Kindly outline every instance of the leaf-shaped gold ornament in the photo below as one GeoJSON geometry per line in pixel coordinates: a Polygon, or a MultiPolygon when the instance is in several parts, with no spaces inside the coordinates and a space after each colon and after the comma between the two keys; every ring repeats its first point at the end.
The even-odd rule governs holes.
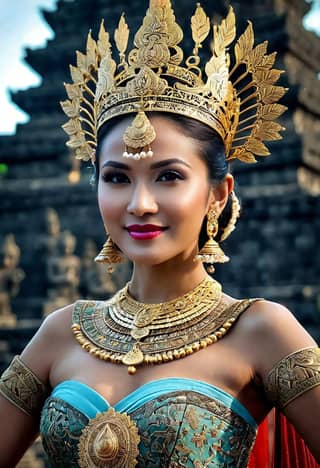
{"type": "Polygon", "coordinates": [[[249,54],[252,51],[254,43],[254,35],[252,25],[252,24],[249,20],[249,23],[245,31],[239,38],[235,46],[235,50],[236,64],[239,64],[244,61],[244,60],[249,54]]]}
{"type": "Polygon", "coordinates": [[[264,40],[264,42],[257,45],[248,55],[245,60],[249,71],[254,72],[261,66],[263,65],[263,59],[267,49],[268,42],[264,40]]]}
{"type": "Polygon", "coordinates": [[[275,52],[272,53],[264,56],[262,66],[263,69],[267,70],[271,69],[274,64],[276,57],[277,53],[275,52]]]}
{"type": "Polygon", "coordinates": [[[81,84],[83,81],[83,75],[81,71],[76,67],[72,65],[70,65],[70,72],[72,79],[75,85],[76,84],[81,84]]]}
{"type": "Polygon", "coordinates": [[[268,104],[261,106],[261,107],[258,111],[258,117],[263,119],[264,120],[274,120],[284,113],[287,108],[286,106],[279,104],[268,104]]]}
{"type": "Polygon", "coordinates": [[[77,68],[80,70],[82,74],[85,74],[87,71],[87,60],[86,55],[78,51],[76,51],[77,63],[77,68]]]}
{"type": "Polygon", "coordinates": [[[124,17],[124,14],[122,14],[119,21],[118,27],[115,31],[114,36],[116,46],[121,56],[125,53],[127,47],[129,36],[129,29],[124,17]]]}
{"type": "Polygon", "coordinates": [[[220,55],[233,41],[235,39],[236,31],[235,16],[233,8],[230,5],[227,17],[221,21],[220,25],[214,25],[213,30],[214,28],[214,38],[212,46],[213,51],[216,56],[220,55]]]}
{"type": "Polygon", "coordinates": [[[254,156],[250,151],[246,151],[244,147],[243,146],[239,148],[235,148],[228,159],[228,160],[237,159],[238,159],[243,162],[248,163],[253,163],[257,162],[254,156]]]}
{"type": "Polygon", "coordinates": [[[274,70],[257,70],[254,74],[254,79],[256,80],[258,87],[264,86],[269,84],[273,84],[278,81],[278,80],[280,76],[283,72],[280,70],[272,69],[274,70]]]}
{"type": "Polygon", "coordinates": [[[72,135],[68,142],[66,144],[68,147],[73,148],[78,148],[85,144],[86,142],[85,137],[83,133],[79,133],[79,134],[72,135]]]}
{"type": "Polygon", "coordinates": [[[205,40],[209,33],[210,29],[210,21],[200,4],[198,4],[194,15],[192,16],[191,21],[192,37],[194,41],[197,48],[201,47],[201,43],[205,40]]]}
{"type": "Polygon", "coordinates": [[[76,134],[81,132],[81,125],[79,120],[77,119],[79,118],[73,118],[69,120],[69,121],[62,125],[62,127],[67,134],[70,135],[76,134]]]}
{"type": "Polygon", "coordinates": [[[111,46],[109,38],[109,33],[105,31],[104,22],[102,19],[101,23],[98,36],[97,47],[98,52],[100,56],[100,58],[102,58],[110,52],[111,46]]]}
{"type": "Polygon", "coordinates": [[[271,121],[262,121],[253,129],[252,136],[257,138],[261,140],[270,141],[277,140],[282,138],[278,131],[281,131],[285,129],[279,124],[279,123],[271,121]]]}
{"type": "Polygon", "coordinates": [[[212,95],[216,100],[220,101],[224,99],[226,95],[228,87],[228,69],[226,64],[226,60],[225,51],[217,57],[213,56],[207,64],[205,68],[205,71],[208,77],[206,88],[210,91],[212,95]]]}
{"type": "Polygon", "coordinates": [[[250,152],[254,153],[255,155],[262,156],[266,156],[270,155],[270,151],[268,149],[263,143],[261,140],[251,137],[250,137],[246,143],[245,145],[245,149],[250,152]]]}
{"type": "Polygon", "coordinates": [[[82,92],[80,86],[77,84],[73,84],[65,83],[64,85],[68,96],[70,100],[77,99],[75,98],[81,99],[82,95],[82,92]]]}
{"type": "Polygon", "coordinates": [[[280,100],[283,96],[287,90],[287,89],[283,87],[270,85],[266,85],[266,86],[259,90],[259,93],[261,101],[265,104],[271,104],[276,102],[280,100]]]}
{"type": "Polygon", "coordinates": [[[97,65],[97,46],[96,41],[92,38],[91,33],[91,31],[90,31],[87,38],[86,55],[87,67],[89,71],[90,67],[94,68],[92,69],[96,69],[97,65]]]}
{"type": "Polygon", "coordinates": [[[63,101],[60,103],[62,108],[66,115],[70,118],[78,117],[80,108],[80,99],[77,98],[73,100],[72,101],[68,100],[63,101]]]}

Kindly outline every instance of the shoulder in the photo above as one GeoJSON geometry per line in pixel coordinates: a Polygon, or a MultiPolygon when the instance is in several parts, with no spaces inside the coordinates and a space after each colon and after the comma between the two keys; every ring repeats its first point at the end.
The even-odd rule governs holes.
{"type": "Polygon", "coordinates": [[[21,354],[21,359],[37,376],[43,383],[48,383],[51,368],[56,359],[57,355],[67,349],[69,344],[73,338],[71,329],[72,323],[72,316],[74,303],[53,312],[45,318],[40,327],[21,354]]]}
{"type": "Polygon", "coordinates": [[[264,300],[258,300],[253,303],[244,313],[240,318],[239,323],[239,327],[248,345],[253,356],[254,366],[259,375],[264,378],[271,369],[282,359],[286,356],[300,349],[316,345],[314,340],[298,321],[290,310],[278,303],[264,300]]]}

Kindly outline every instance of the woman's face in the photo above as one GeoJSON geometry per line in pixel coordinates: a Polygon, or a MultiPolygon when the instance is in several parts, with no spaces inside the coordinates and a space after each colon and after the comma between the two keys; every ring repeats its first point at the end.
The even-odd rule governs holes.
{"type": "Polygon", "coordinates": [[[99,163],[100,171],[98,186],[98,201],[102,217],[108,233],[123,253],[133,262],[148,265],[158,265],[180,256],[184,260],[197,253],[198,238],[203,220],[215,197],[215,191],[209,186],[207,166],[198,154],[196,143],[193,139],[182,134],[178,126],[164,117],[156,116],[151,118],[157,136],[152,145],[154,157],[137,160],[122,157],[124,149],[123,134],[131,119],[126,119],[113,128],[111,132],[107,134],[102,143],[99,163]]]}

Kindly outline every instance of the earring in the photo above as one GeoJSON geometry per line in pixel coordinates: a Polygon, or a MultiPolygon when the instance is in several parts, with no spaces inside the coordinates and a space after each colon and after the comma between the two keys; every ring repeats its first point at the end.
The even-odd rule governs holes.
{"type": "Polygon", "coordinates": [[[232,200],[231,215],[230,219],[227,225],[223,230],[220,241],[223,241],[232,233],[235,228],[236,222],[240,215],[240,210],[241,208],[239,200],[234,191],[231,194],[232,200]]]}
{"type": "Polygon", "coordinates": [[[207,230],[208,240],[196,256],[194,260],[199,260],[204,263],[208,263],[210,264],[207,269],[208,273],[213,273],[215,270],[212,264],[215,263],[224,263],[229,261],[229,257],[226,256],[216,240],[215,242],[214,238],[218,232],[218,223],[217,216],[214,210],[210,210],[207,216],[207,230]]]}
{"type": "Polygon", "coordinates": [[[110,237],[110,235],[104,244],[101,251],[100,252],[95,258],[95,262],[104,263],[108,263],[107,272],[112,273],[114,269],[112,265],[114,264],[123,263],[125,260],[123,256],[119,250],[117,248],[110,237]]]}

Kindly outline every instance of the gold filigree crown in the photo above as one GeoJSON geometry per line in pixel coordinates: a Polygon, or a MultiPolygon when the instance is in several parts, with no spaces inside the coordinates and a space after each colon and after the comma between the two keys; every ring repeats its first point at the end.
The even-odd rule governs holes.
{"type": "Polygon", "coordinates": [[[157,111],[183,115],[204,123],[216,131],[224,142],[227,160],[237,159],[249,163],[256,162],[255,156],[267,156],[269,152],[263,141],[281,139],[279,132],[284,129],[276,120],[287,108],[276,102],[285,94],[286,88],[275,85],[282,71],[273,68],[276,53],[267,54],[267,41],[255,46],[253,29],[251,22],[235,43],[232,55],[229,49],[236,36],[235,15],[231,6],[226,18],[218,25],[213,25],[213,40],[211,44],[211,57],[204,66],[200,65],[199,50],[210,32],[211,27],[209,19],[199,3],[190,21],[194,46],[192,53],[186,60],[179,44],[183,38],[183,31],[176,22],[170,0],[151,0],[141,26],[134,36],[134,48],[127,53],[129,30],[123,14],[113,36],[119,53],[119,63],[112,58],[110,39],[102,20],[97,42],[88,34],[86,54],[77,51],[77,66],[70,66],[73,83],[65,85],[69,99],[60,104],[70,120],[62,126],[70,138],[66,145],[74,149],[78,159],[95,161],[98,130],[111,119],[119,115],[135,114],[123,137],[126,148],[123,156],[136,158],[152,156],[150,145],[156,137],[155,131],[146,113],[157,111]],[[135,153],[129,151],[141,150],[135,153]]]}

